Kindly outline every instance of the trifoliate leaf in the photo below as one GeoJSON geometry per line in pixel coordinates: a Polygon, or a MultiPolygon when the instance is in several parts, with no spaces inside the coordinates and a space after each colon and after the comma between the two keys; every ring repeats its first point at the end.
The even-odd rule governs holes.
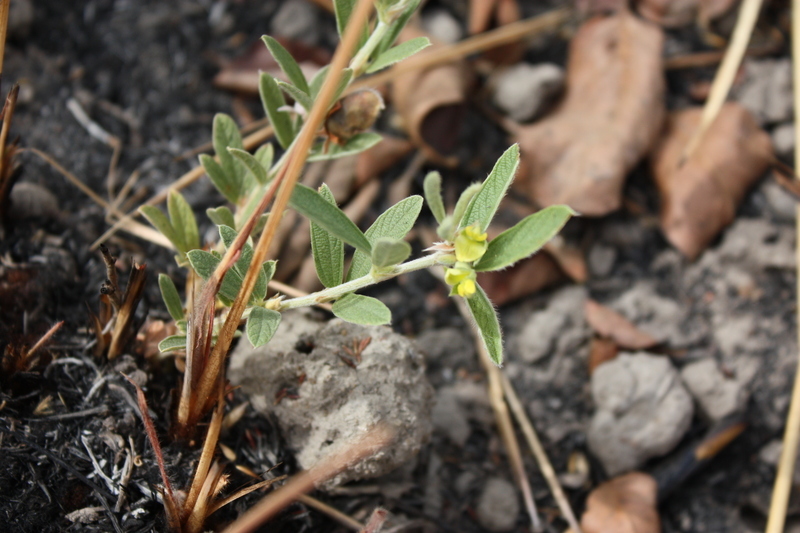
{"type": "Polygon", "coordinates": [[[465,299],[468,305],[476,327],[491,359],[496,365],[501,366],[503,361],[502,335],[497,314],[486,294],[480,286],[477,286],[477,291],[470,297],[465,299]]]}
{"type": "Polygon", "coordinates": [[[430,40],[426,37],[417,37],[404,42],[387,50],[379,55],[371,64],[365,73],[373,73],[388,67],[413,55],[431,45],[430,40]]]}
{"type": "MultiPolygon", "coordinates": [[[[378,217],[365,234],[370,243],[376,242],[380,238],[385,237],[398,240],[403,239],[413,226],[421,209],[423,201],[422,197],[414,195],[399,202],[388,209],[378,217]]],[[[354,255],[347,277],[347,281],[366,275],[370,270],[372,264],[370,254],[358,250],[354,255]]]]}
{"type": "Polygon", "coordinates": [[[312,149],[307,160],[310,162],[321,161],[340,158],[357,154],[371,148],[382,140],[382,135],[372,132],[364,132],[355,135],[348,140],[344,145],[340,145],[333,143],[329,143],[326,150],[325,143],[320,143],[312,149]]]}
{"type": "Polygon", "coordinates": [[[376,240],[373,244],[371,259],[372,265],[379,268],[383,268],[399,264],[406,260],[411,253],[411,246],[405,241],[383,237],[376,240]]]}
{"type": "MultiPolygon", "coordinates": [[[[240,257],[231,269],[236,271],[243,280],[250,266],[254,253],[253,247],[249,242],[245,242],[241,250],[240,257]]],[[[263,300],[266,295],[268,281],[265,277],[263,272],[260,272],[256,280],[250,299],[251,303],[263,300]]],[[[238,235],[238,232],[229,226],[220,225],[218,229],[226,249],[231,246],[238,235]]]]}
{"type": "Polygon", "coordinates": [[[535,253],[560,231],[570,217],[576,214],[570,207],[562,205],[548,207],[529,216],[491,240],[485,253],[475,266],[476,271],[491,271],[505,268],[535,253]]]}
{"type": "Polygon", "coordinates": [[[332,307],[333,314],[339,318],[348,322],[365,325],[381,325],[391,323],[391,311],[381,302],[374,298],[362,295],[354,294],[348,294],[335,302],[332,307]]]}
{"type": "Polygon", "coordinates": [[[515,143],[499,158],[490,174],[483,183],[480,189],[470,203],[463,217],[460,222],[459,227],[469,226],[477,222],[481,231],[486,231],[501,201],[513,179],[519,164],[519,146],[515,143]]]}
{"type": "Polygon", "coordinates": [[[289,80],[293,85],[308,96],[309,94],[309,87],[301,68],[289,52],[276,40],[266,35],[261,38],[269,50],[273,57],[289,80]]]}
{"type": "Polygon", "coordinates": [[[176,322],[185,319],[182,301],[175,285],[171,278],[165,274],[161,273],[158,278],[159,287],[161,292],[162,298],[170,315],[176,322]]]}
{"type": "Polygon", "coordinates": [[[228,152],[228,148],[243,149],[242,137],[233,118],[223,113],[217,113],[214,118],[212,130],[212,142],[221,167],[235,188],[236,199],[246,196],[254,182],[247,175],[247,170],[228,152]]]}
{"type": "MultiPolygon", "coordinates": [[[[320,280],[325,287],[333,287],[341,284],[343,276],[344,252],[343,242],[313,221],[310,226],[312,254],[314,259],[316,271],[320,280]]],[[[332,205],[336,205],[334,197],[327,185],[323,184],[319,192],[322,197],[332,205]]]]}
{"type": "Polygon", "coordinates": [[[446,214],[441,191],[441,174],[437,171],[431,171],[426,176],[423,184],[424,196],[429,208],[436,219],[437,223],[441,224],[444,219],[446,214]]]}
{"type": "Polygon", "coordinates": [[[294,130],[290,116],[284,112],[277,110],[286,105],[283,95],[274,78],[265,72],[261,72],[259,80],[259,92],[265,112],[274,129],[276,137],[281,147],[286,148],[290,145],[294,137],[294,130]]]}
{"type": "Polygon", "coordinates": [[[371,253],[371,244],[364,234],[347,216],[343,211],[336,206],[331,204],[318,193],[312,189],[301,184],[296,184],[289,202],[290,207],[317,224],[333,235],[346,243],[367,254],[371,253]]]}
{"type": "Polygon", "coordinates": [[[281,313],[276,311],[259,307],[253,307],[246,323],[245,331],[247,336],[253,347],[257,348],[267,343],[274,335],[281,321],[281,313]]]}

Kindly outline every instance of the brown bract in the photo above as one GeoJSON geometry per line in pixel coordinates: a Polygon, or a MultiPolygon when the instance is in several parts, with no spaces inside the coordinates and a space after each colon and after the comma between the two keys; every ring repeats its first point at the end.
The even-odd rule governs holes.
{"type": "Polygon", "coordinates": [[[535,124],[520,128],[516,136],[521,148],[522,167],[515,185],[539,205],[567,204],[585,216],[602,216],[619,208],[625,176],[649,150],[661,129],[664,115],[664,85],[662,58],[663,33],[660,28],[638,19],[626,11],[611,17],[592,19],[581,27],[572,42],[567,70],[567,92],[564,100],[552,115],[535,124]]]}
{"type": "Polygon", "coordinates": [[[653,336],[641,330],[619,313],[588,298],[585,304],[585,317],[591,328],[602,337],[610,338],[621,348],[631,350],[643,350],[654,346],[659,343],[653,336]]]}
{"type": "Polygon", "coordinates": [[[685,147],[700,122],[702,108],[694,108],[674,113],[669,119],[666,133],[652,160],[653,173],[662,198],[661,215],[661,227],[667,239],[690,260],[696,258],[708,245],[734,218],[736,210],[747,191],[766,171],[773,154],[769,135],[760,128],[751,114],[738,103],[726,103],[691,156],[681,165],[685,147]]]}
{"type": "Polygon", "coordinates": [[[661,531],[659,514],[656,508],[657,500],[657,485],[652,476],[639,472],[632,472],[603,483],[591,492],[587,500],[587,507],[581,519],[581,526],[585,533],[657,533],[661,531]]]}
{"type": "MultiPolygon", "coordinates": [[[[466,65],[463,61],[457,61],[411,72],[399,77],[392,83],[391,98],[407,132],[414,143],[421,148],[427,157],[433,161],[452,164],[453,155],[457,146],[458,134],[466,109],[465,96],[469,77],[466,65]]],[[[400,34],[399,41],[403,42],[425,34],[414,26],[407,26],[400,34]]],[[[443,46],[435,43],[418,54],[420,57],[443,46]]]]}

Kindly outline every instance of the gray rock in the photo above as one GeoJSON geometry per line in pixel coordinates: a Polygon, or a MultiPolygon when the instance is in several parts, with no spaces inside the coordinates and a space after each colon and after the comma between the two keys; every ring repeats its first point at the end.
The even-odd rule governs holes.
{"type": "Polygon", "coordinates": [[[606,278],[611,272],[617,259],[617,252],[615,248],[600,243],[596,243],[590,247],[587,259],[587,262],[590,273],[595,277],[600,278],[606,278]]]}
{"type": "Polygon", "coordinates": [[[723,241],[718,250],[722,260],[741,260],[753,266],[765,268],[794,269],[796,262],[794,247],[795,238],[793,229],[780,227],[769,220],[758,218],[738,218],[726,232],[723,241]]]}
{"type": "Polygon", "coordinates": [[[255,349],[244,339],[232,353],[228,376],[232,384],[239,385],[257,410],[276,419],[290,448],[303,468],[311,467],[329,454],[342,448],[376,424],[386,424],[397,432],[391,446],[341,473],[324,486],[329,488],[350,480],[380,476],[413,459],[432,432],[430,408],[433,391],[425,377],[423,357],[408,339],[383,326],[358,326],[335,319],[324,325],[315,322],[302,312],[285,313],[278,334],[265,346],[255,349]],[[346,348],[367,337],[372,338],[354,369],[339,357],[348,357],[346,348]]]}
{"type": "Polygon", "coordinates": [[[441,9],[432,9],[423,13],[421,23],[424,30],[427,34],[444,43],[451,44],[461,40],[464,32],[460,24],[447,10],[441,9]]]}
{"type": "Polygon", "coordinates": [[[47,188],[41,185],[30,182],[19,182],[12,187],[9,196],[10,206],[9,215],[12,220],[17,219],[22,220],[29,219],[58,220],[62,216],[60,211],[58,198],[47,188]]]}
{"type": "Polygon", "coordinates": [[[590,424],[588,435],[589,448],[602,463],[608,475],[614,476],[637,468],[650,458],[667,453],[679,442],[689,427],[693,413],[693,402],[668,358],[641,352],[634,354],[623,354],[613,360],[598,366],[591,379],[592,394],[597,410],[590,424]]]}
{"type": "Polygon", "coordinates": [[[502,532],[511,531],[516,524],[520,509],[519,501],[516,489],[511,483],[502,478],[492,477],[487,480],[480,495],[476,509],[480,524],[489,531],[496,532],[502,532]]]}
{"type": "Polygon", "coordinates": [[[295,39],[311,44],[316,44],[318,33],[318,18],[316,8],[308,2],[301,0],[286,0],[281,6],[275,14],[271,21],[270,27],[271,29],[270,34],[295,39]]]}
{"type": "Polygon", "coordinates": [[[744,64],[745,79],[742,83],[733,93],[734,98],[754,114],[759,123],[765,124],[788,121],[792,120],[793,101],[791,79],[791,64],[789,58],[779,59],[746,60],[744,64]]]}
{"type": "Polygon", "coordinates": [[[467,414],[461,405],[452,387],[444,387],[438,391],[436,401],[433,408],[432,415],[432,420],[434,429],[446,435],[449,440],[458,446],[463,447],[470,435],[471,431],[467,414]]]}
{"type": "Polygon", "coordinates": [[[546,308],[540,311],[532,313],[513,341],[518,355],[524,361],[528,363],[534,363],[553,353],[561,353],[571,349],[588,338],[588,330],[583,317],[583,306],[588,294],[584,287],[576,286],[562,289],[555,293],[546,308]]]}
{"type": "Polygon", "coordinates": [[[773,180],[765,180],[760,187],[761,192],[763,193],[770,211],[778,220],[786,222],[795,222],[797,202],[796,198],[773,180]]]}
{"type": "Polygon", "coordinates": [[[686,347],[696,342],[698,338],[706,333],[701,324],[690,323],[686,309],[673,299],[667,298],[658,294],[652,282],[642,281],[637,283],[612,303],[611,307],[633,323],[640,329],[650,334],[661,342],[667,342],[674,347],[686,347]]]}
{"type": "Polygon", "coordinates": [[[547,63],[536,65],[521,63],[504,70],[495,77],[494,84],[495,90],[493,96],[493,103],[513,119],[522,122],[533,119],[545,109],[564,88],[564,72],[559,66],[547,63]]]}
{"type": "Polygon", "coordinates": [[[787,123],[776,126],[771,134],[774,149],[777,156],[783,158],[790,158],[794,152],[795,132],[795,128],[793,123],[787,123]]]}
{"type": "Polygon", "coordinates": [[[469,334],[464,329],[449,327],[428,330],[419,335],[414,342],[427,357],[429,362],[435,361],[441,365],[455,368],[461,365],[466,365],[475,360],[476,355],[474,342],[469,334]]]}
{"type": "MultiPolygon", "coordinates": [[[[782,451],[783,443],[781,439],[773,439],[761,448],[758,455],[759,459],[766,464],[775,467],[778,465],[782,451]]],[[[796,461],[792,478],[795,485],[800,484],[800,461],[796,461]]]]}
{"type": "Polygon", "coordinates": [[[741,384],[735,379],[726,378],[719,369],[717,364],[714,360],[709,358],[689,364],[681,370],[681,376],[685,385],[697,401],[702,412],[713,421],[718,421],[742,409],[746,403],[747,395],[741,384]]]}

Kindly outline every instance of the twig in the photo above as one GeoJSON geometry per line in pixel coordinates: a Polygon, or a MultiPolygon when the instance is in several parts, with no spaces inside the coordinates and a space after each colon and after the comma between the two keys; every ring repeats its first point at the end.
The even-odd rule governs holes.
{"type": "Polygon", "coordinates": [[[30,419],[32,421],[41,422],[45,422],[65,420],[80,418],[107,413],[110,409],[105,405],[101,405],[96,407],[74,412],[54,415],[50,416],[30,419]]]}
{"type": "Polygon", "coordinates": [[[303,494],[298,497],[296,500],[327,515],[347,527],[355,531],[360,531],[365,526],[350,516],[327,504],[310,496],[303,494]]]}
{"type": "Polygon", "coordinates": [[[710,93],[703,110],[700,125],[688,143],[684,152],[683,161],[687,160],[697,148],[705,133],[717,116],[728,95],[745,52],[760,11],[762,0],[744,0],[741,6],[730,44],[726,50],[725,55],[712,83],[710,93]]]}
{"type": "MultiPolygon", "coordinates": [[[[784,529],[786,515],[791,488],[800,437],[800,366],[796,371],[781,453],[775,480],[765,533],[781,533],[784,529]]],[[[800,0],[793,0],[791,6],[791,15],[793,35],[792,42],[794,115],[796,125],[800,123],[800,37],[800,0]]],[[[800,235],[800,206],[796,206],[796,235],[800,235]]],[[[800,154],[800,135],[795,135],[795,154],[800,154]]],[[[800,349],[800,315],[798,315],[798,349],[800,349]]],[[[800,284],[798,284],[796,298],[800,303],[800,284]]],[[[798,241],[796,251],[797,256],[800,260],[800,243],[798,241]]],[[[800,261],[798,261],[797,279],[800,280],[800,261]]],[[[796,160],[795,171],[799,167],[796,160]]],[[[800,352],[797,357],[800,361],[800,352]]]]}
{"type": "Polygon", "coordinates": [[[564,493],[555,471],[536,433],[534,428],[525,411],[510,381],[506,375],[502,373],[502,383],[506,400],[520,427],[539,466],[540,470],[545,478],[564,518],[567,522],[573,533],[582,533],[581,529],[567,498],[564,493]]]}
{"type": "Polygon", "coordinates": [[[7,35],[8,17],[10,4],[10,0],[0,0],[0,76],[2,76],[3,68],[3,61],[5,49],[5,46],[7,35]]]}

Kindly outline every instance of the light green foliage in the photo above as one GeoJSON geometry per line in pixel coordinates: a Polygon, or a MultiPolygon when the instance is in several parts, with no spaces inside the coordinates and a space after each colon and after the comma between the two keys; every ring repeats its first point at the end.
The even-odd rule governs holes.
{"type": "Polygon", "coordinates": [[[320,143],[311,150],[308,158],[308,162],[312,162],[335,159],[355,155],[372,147],[379,143],[382,139],[381,135],[373,132],[364,132],[355,135],[347,141],[344,145],[340,145],[333,143],[328,143],[326,148],[326,143],[320,143]]]}
{"type": "Polygon", "coordinates": [[[140,206],[139,211],[155,228],[165,236],[180,253],[176,258],[179,265],[185,265],[185,253],[199,246],[199,234],[193,211],[181,194],[173,189],[168,196],[168,217],[157,207],[149,205],[140,206]]]}
{"type": "Polygon", "coordinates": [[[309,87],[300,67],[291,55],[278,41],[271,37],[266,35],[261,38],[276,61],[293,86],[294,86],[306,95],[310,95],[309,87]]]}
{"type": "Polygon", "coordinates": [[[441,176],[439,172],[435,171],[431,171],[426,176],[423,184],[424,196],[430,210],[439,224],[445,219],[446,213],[442,197],[441,188],[441,176]]]}
{"type": "MultiPolygon", "coordinates": [[[[232,269],[238,273],[243,280],[252,260],[254,252],[253,248],[250,242],[246,242],[242,248],[240,257],[234,265],[232,269]]],[[[266,296],[268,279],[262,270],[258,276],[251,295],[251,299],[255,301],[262,301],[266,296]]],[[[230,247],[238,234],[233,228],[227,226],[221,225],[218,229],[226,249],[230,247]]]]}
{"type": "Polygon", "coordinates": [[[266,184],[267,180],[267,174],[268,168],[264,167],[260,161],[253,155],[243,149],[233,148],[229,148],[227,150],[230,154],[240,161],[248,170],[252,176],[261,185],[266,184]]]}
{"type": "Polygon", "coordinates": [[[314,76],[309,84],[310,94],[311,98],[316,98],[320,90],[329,70],[329,66],[327,65],[319,70],[314,76]]]}
{"type": "Polygon", "coordinates": [[[475,269],[479,271],[491,271],[506,268],[514,263],[535,253],[559,232],[564,225],[576,213],[567,206],[559,205],[546,208],[527,217],[489,242],[488,248],[482,258],[476,262],[475,269]]]}
{"type": "Polygon", "coordinates": [[[395,17],[391,23],[377,50],[379,54],[384,52],[390,48],[394,43],[398,36],[420,4],[421,0],[406,0],[404,6],[404,11],[395,17]]]}
{"type": "Polygon", "coordinates": [[[369,254],[371,250],[370,242],[356,225],[337,207],[329,202],[314,190],[301,184],[297,184],[289,201],[290,207],[294,209],[339,239],[365,253],[369,254]]]}
{"type": "Polygon", "coordinates": [[[366,72],[373,73],[388,67],[409,57],[417,53],[430,45],[430,40],[426,37],[417,37],[393,47],[387,50],[381,54],[371,63],[366,72]]]}
{"type": "MultiPolygon", "coordinates": [[[[187,255],[189,261],[192,267],[201,278],[208,280],[212,275],[221,261],[220,258],[211,253],[201,250],[192,250],[187,255]]],[[[235,269],[230,268],[224,277],[219,290],[219,296],[226,298],[226,303],[235,299],[243,280],[241,276],[235,269]]]]}
{"type": "Polygon", "coordinates": [[[519,147],[515,143],[498,160],[493,169],[477,193],[469,204],[464,215],[459,224],[461,228],[477,223],[481,231],[486,231],[490,222],[494,216],[501,201],[513,179],[519,164],[519,147]]]}
{"type": "MultiPolygon", "coordinates": [[[[404,238],[406,234],[410,231],[418,216],[422,206],[423,200],[420,196],[415,195],[400,201],[380,215],[372,225],[365,233],[367,239],[372,243],[383,237],[399,240],[404,238]]],[[[370,272],[371,264],[370,254],[359,250],[354,255],[347,277],[348,281],[365,275],[370,272]]]]}
{"type": "Polygon", "coordinates": [[[266,143],[257,149],[254,156],[264,169],[268,169],[269,170],[272,166],[274,155],[274,146],[270,143],[266,143]]]}
{"type": "Polygon", "coordinates": [[[225,206],[215,208],[208,208],[206,212],[207,215],[211,221],[218,225],[226,225],[232,227],[236,226],[234,216],[230,209],[225,206]]]}
{"type": "Polygon", "coordinates": [[[349,294],[337,300],[333,305],[332,310],[334,315],[341,319],[352,323],[366,325],[381,325],[391,323],[391,311],[381,302],[374,298],[362,295],[354,294],[349,294]]]}
{"type": "Polygon", "coordinates": [[[165,338],[158,344],[159,349],[162,353],[166,353],[177,350],[182,350],[186,348],[186,343],[187,339],[186,335],[173,335],[165,338]]]}
{"type": "Polygon", "coordinates": [[[265,344],[273,337],[281,321],[281,313],[276,311],[259,307],[253,307],[246,323],[245,332],[252,345],[256,348],[265,344]]]}
{"type": "Polygon", "coordinates": [[[290,116],[284,111],[278,110],[287,104],[275,79],[266,72],[261,72],[259,80],[259,92],[263,107],[275,132],[275,136],[279,143],[283,148],[287,148],[291,143],[294,138],[294,130],[290,116]]]}
{"type": "Polygon", "coordinates": [[[374,242],[371,257],[371,262],[374,267],[381,268],[385,268],[399,264],[406,260],[411,254],[411,247],[406,241],[383,237],[378,239],[374,242]]]}
{"type": "Polygon", "coordinates": [[[481,287],[477,285],[477,291],[469,298],[465,298],[477,329],[491,359],[498,366],[502,365],[503,360],[502,335],[497,315],[493,306],[485,293],[481,287]]]}
{"type": "Polygon", "coordinates": [[[277,80],[277,84],[281,90],[298,103],[307,111],[309,111],[313,105],[313,100],[309,95],[297,87],[281,80],[277,80]]]}
{"type": "MultiPolygon", "coordinates": [[[[341,284],[343,276],[344,260],[344,247],[342,241],[314,222],[310,223],[310,228],[312,252],[318,277],[325,287],[334,287],[341,284]]],[[[326,184],[320,188],[320,195],[331,204],[335,206],[335,199],[326,184]]]]}
{"type": "Polygon", "coordinates": [[[447,241],[451,241],[455,239],[455,234],[456,230],[459,226],[461,221],[468,206],[474,197],[482,187],[482,183],[474,183],[463,191],[458,200],[452,214],[444,218],[437,229],[437,234],[443,239],[447,241]]]}
{"type": "Polygon", "coordinates": [[[226,114],[219,113],[214,117],[212,139],[215,152],[225,176],[229,189],[233,191],[233,195],[236,199],[232,203],[238,203],[239,199],[246,196],[250,191],[254,184],[244,165],[228,152],[228,148],[243,150],[242,138],[235,121],[226,114]]]}
{"type": "Polygon", "coordinates": [[[170,315],[176,322],[185,319],[182,301],[174,283],[168,276],[162,273],[163,274],[159,274],[158,281],[163,300],[170,315]]]}

